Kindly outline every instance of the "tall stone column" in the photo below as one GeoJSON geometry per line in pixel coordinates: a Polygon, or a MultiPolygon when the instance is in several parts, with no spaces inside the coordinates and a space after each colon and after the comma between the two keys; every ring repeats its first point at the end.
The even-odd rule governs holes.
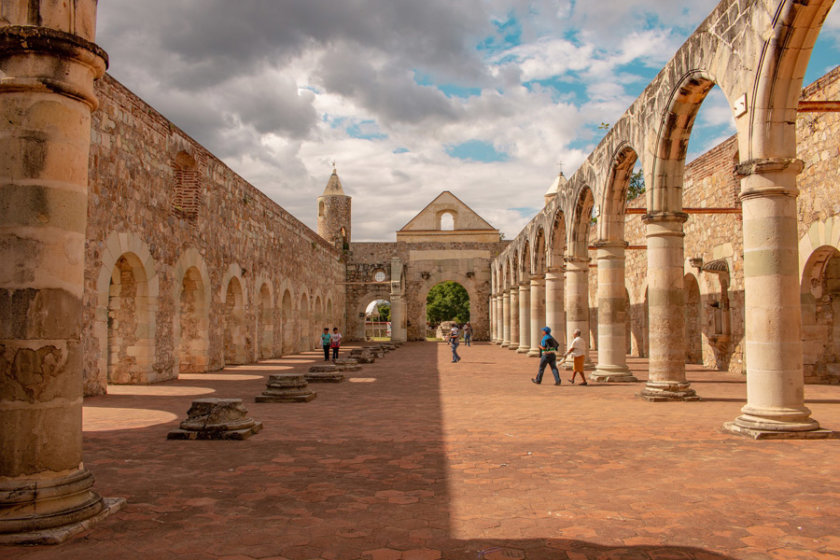
{"type": "Polygon", "coordinates": [[[510,342],[510,300],[509,293],[506,289],[501,296],[502,304],[502,338],[501,347],[505,348],[509,346],[510,342]]]}
{"type": "Polygon", "coordinates": [[[545,326],[545,279],[543,275],[532,275],[530,283],[530,342],[531,346],[528,352],[528,357],[539,357],[540,353],[539,344],[542,338],[542,333],[541,329],[545,326]]]}
{"type": "Polygon", "coordinates": [[[81,531],[119,505],[105,501],[93,489],[94,478],[82,463],[82,400],[83,352],[81,338],[91,112],[97,105],[92,84],[105,72],[107,56],[94,42],[96,0],[69,2],[28,2],[22,0],[3,2],[4,23],[0,25],[0,225],[0,399],[0,543],[53,543],[81,531]]]}
{"type": "Polygon", "coordinates": [[[495,308],[494,307],[495,295],[491,295],[488,302],[488,315],[490,335],[490,340],[493,344],[496,340],[495,308]]]}
{"type": "Polygon", "coordinates": [[[685,331],[683,274],[684,270],[683,225],[687,218],[685,213],[662,213],[645,215],[648,264],[649,344],[649,375],[647,384],[641,393],[642,398],[653,401],[676,400],[698,400],[697,395],[686,380],[685,371],[685,331]]]}
{"type": "Polygon", "coordinates": [[[546,273],[545,280],[545,294],[546,324],[550,327],[555,338],[562,345],[566,345],[565,334],[565,330],[566,316],[564,302],[564,272],[559,269],[551,269],[546,273]]]}
{"type": "Polygon", "coordinates": [[[625,289],[625,241],[597,242],[598,334],[598,364],[596,370],[590,376],[591,380],[605,382],[621,382],[638,381],[631,373],[626,364],[626,323],[628,319],[625,289]]]}
{"type": "Polygon", "coordinates": [[[802,170],[802,162],[794,159],[771,159],[748,162],[738,166],[743,177],[741,195],[743,214],[745,303],[745,345],[747,376],[747,401],[740,416],[725,425],[726,430],[758,438],[825,437],[832,434],[821,429],[804,404],[801,333],[801,306],[799,297],[798,242],[797,236],[796,175],[802,170]]]}
{"type": "Polygon", "coordinates": [[[515,286],[510,289],[509,295],[510,301],[510,343],[507,348],[510,350],[517,350],[519,346],[519,290],[518,286],[515,286]]]}
{"type": "Polygon", "coordinates": [[[497,332],[497,339],[496,343],[501,345],[504,339],[503,314],[503,303],[501,294],[497,294],[495,306],[497,316],[496,320],[497,332]]]}
{"type": "Polygon", "coordinates": [[[390,293],[391,315],[391,340],[394,342],[407,342],[406,314],[406,303],[402,294],[390,293]]]}
{"type": "Polygon", "coordinates": [[[517,350],[518,353],[527,353],[530,349],[530,283],[526,281],[519,284],[519,346],[517,350]]]}
{"type": "Polygon", "coordinates": [[[585,363],[588,368],[592,366],[588,353],[589,345],[589,285],[588,281],[589,265],[588,259],[569,257],[566,261],[566,284],[565,288],[566,308],[566,333],[568,344],[574,339],[574,330],[580,330],[587,349],[585,363]]]}

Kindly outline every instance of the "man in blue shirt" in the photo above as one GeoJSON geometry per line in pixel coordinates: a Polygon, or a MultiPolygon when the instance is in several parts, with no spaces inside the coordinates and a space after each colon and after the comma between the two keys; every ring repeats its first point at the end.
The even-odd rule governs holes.
{"type": "Polygon", "coordinates": [[[559,345],[555,339],[551,335],[551,329],[547,326],[542,329],[545,334],[540,343],[540,362],[537,377],[530,380],[537,385],[541,383],[544,371],[547,365],[550,365],[555,381],[555,385],[560,385],[561,381],[558,369],[556,363],[556,356],[559,345]]]}

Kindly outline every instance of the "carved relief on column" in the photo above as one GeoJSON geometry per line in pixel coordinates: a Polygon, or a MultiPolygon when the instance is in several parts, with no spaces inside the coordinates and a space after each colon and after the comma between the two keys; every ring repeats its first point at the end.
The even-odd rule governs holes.
{"type": "Polygon", "coordinates": [[[93,82],[105,72],[107,56],[94,42],[95,0],[72,2],[4,2],[4,25],[0,26],[0,253],[0,306],[11,311],[0,332],[0,543],[54,543],[75,534],[120,505],[120,501],[104,501],[93,489],[93,476],[82,464],[82,343],[81,339],[91,111],[97,107],[93,82]],[[42,22],[54,23],[56,28],[37,26],[42,22]]]}

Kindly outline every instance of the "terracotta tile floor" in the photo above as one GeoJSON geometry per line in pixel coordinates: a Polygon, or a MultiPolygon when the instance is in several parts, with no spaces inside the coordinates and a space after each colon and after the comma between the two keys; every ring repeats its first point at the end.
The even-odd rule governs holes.
{"type": "MultiPolygon", "coordinates": [[[[650,403],[634,398],[640,384],[572,386],[553,387],[550,373],[541,387],[530,383],[537,361],[485,343],[461,349],[462,363],[451,364],[447,346],[433,343],[412,343],[354,374],[349,383],[317,385],[318,398],[306,404],[254,404],[271,371],[303,371],[318,358],[318,352],[207,374],[184,375],[179,381],[148,387],[114,387],[111,395],[85,401],[85,456],[102,496],[125,496],[129,505],[88,533],[57,547],[0,547],[0,559],[307,559],[434,560],[440,558],[486,560],[551,559],[573,560],[824,559],[840,557],[840,440],[756,442],[721,433],[722,422],[736,418],[746,394],[742,379],[689,365],[688,377],[704,401],[692,403],[650,403]],[[205,395],[242,397],[252,416],[264,422],[265,430],[247,441],[169,441],[164,438],[185,414],[192,398],[205,395]]],[[[807,386],[806,401],[824,427],[840,430],[840,386],[807,386]]],[[[645,378],[645,360],[630,359],[637,377],[645,378]]]]}

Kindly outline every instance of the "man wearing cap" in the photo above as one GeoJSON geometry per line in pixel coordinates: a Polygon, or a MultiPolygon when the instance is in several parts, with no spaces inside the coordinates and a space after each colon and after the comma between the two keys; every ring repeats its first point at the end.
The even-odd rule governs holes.
{"type": "Polygon", "coordinates": [[[555,385],[561,385],[561,380],[556,363],[556,354],[558,350],[559,344],[551,335],[551,329],[547,326],[542,329],[545,334],[540,343],[540,362],[537,377],[530,380],[537,385],[541,383],[544,371],[547,365],[550,365],[555,381],[555,385]]]}

